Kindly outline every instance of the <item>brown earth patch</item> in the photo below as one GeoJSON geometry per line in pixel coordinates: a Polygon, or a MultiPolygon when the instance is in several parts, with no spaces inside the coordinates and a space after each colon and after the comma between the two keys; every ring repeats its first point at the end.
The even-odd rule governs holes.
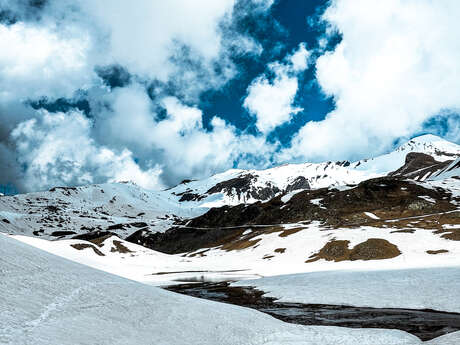
{"type": "Polygon", "coordinates": [[[325,244],[327,245],[321,248],[319,252],[310,256],[310,260],[307,260],[306,263],[314,262],[320,259],[324,259],[328,261],[336,261],[336,262],[345,260],[349,260],[349,253],[350,251],[348,247],[349,241],[345,240],[333,240],[325,244]]]}
{"type": "Polygon", "coordinates": [[[82,250],[86,248],[91,248],[97,255],[101,256],[105,256],[100,250],[93,245],[84,243],[79,243],[77,244],[73,244],[70,246],[78,250],[82,250]]]}
{"type": "Polygon", "coordinates": [[[442,235],[441,237],[446,239],[456,241],[460,241],[460,229],[449,229],[449,232],[442,235]]]}
{"type": "Polygon", "coordinates": [[[417,230],[413,229],[401,229],[403,230],[398,230],[392,231],[389,233],[410,233],[412,234],[417,230]]]}
{"type": "Polygon", "coordinates": [[[283,238],[298,232],[303,230],[306,228],[293,228],[291,229],[287,229],[283,231],[279,234],[279,237],[283,237],[283,238]]]}
{"type": "Polygon", "coordinates": [[[439,249],[441,250],[427,250],[426,253],[434,255],[437,254],[446,253],[450,251],[443,249],[439,249]]]}
{"type": "Polygon", "coordinates": [[[304,262],[309,263],[322,259],[329,261],[333,261],[337,262],[346,260],[350,261],[361,260],[377,260],[393,258],[401,254],[397,246],[384,239],[372,238],[356,245],[353,249],[348,249],[349,241],[345,240],[333,240],[329,242],[317,253],[310,256],[309,260],[304,262]]]}
{"type": "Polygon", "coordinates": [[[248,240],[244,239],[245,240],[239,240],[235,242],[232,242],[222,245],[221,249],[226,251],[239,250],[248,249],[246,248],[254,247],[261,239],[252,240],[248,240]]]}
{"type": "Polygon", "coordinates": [[[270,255],[269,254],[265,255],[262,259],[270,259],[274,257],[274,255],[270,255]]]}
{"type": "Polygon", "coordinates": [[[371,238],[366,241],[355,246],[352,250],[350,254],[350,260],[374,260],[387,259],[395,257],[401,254],[397,246],[384,239],[371,238]]]}
{"type": "Polygon", "coordinates": [[[128,253],[132,253],[132,251],[127,248],[127,247],[123,245],[121,241],[115,240],[114,239],[113,244],[115,245],[115,249],[114,247],[111,248],[111,252],[128,253]]]}
{"type": "Polygon", "coordinates": [[[282,254],[286,251],[286,248],[278,248],[274,250],[274,252],[282,254]]]}

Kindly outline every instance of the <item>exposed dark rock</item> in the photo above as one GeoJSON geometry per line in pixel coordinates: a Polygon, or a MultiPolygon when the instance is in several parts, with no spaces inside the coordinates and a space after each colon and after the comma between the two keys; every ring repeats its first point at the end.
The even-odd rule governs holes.
{"type": "Polygon", "coordinates": [[[77,233],[73,231],[55,231],[51,233],[51,236],[59,237],[62,236],[73,235],[77,233]]]}
{"type": "Polygon", "coordinates": [[[223,193],[229,195],[237,195],[239,198],[248,199],[252,198],[260,200],[268,200],[272,198],[277,194],[281,192],[279,188],[275,186],[268,182],[265,187],[255,187],[254,185],[257,180],[258,176],[250,174],[246,174],[235,178],[225,181],[218,183],[207,191],[206,194],[223,193]]]}
{"type": "Polygon", "coordinates": [[[114,224],[109,226],[108,225],[107,230],[121,230],[125,228],[126,224],[114,224]]]}
{"type": "Polygon", "coordinates": [[[71,191],[75,191],[78,189],[75,187],[54,187],[49,190],[51,192],[55,192],[59,190],[65,195],[69,196],[71,195],[71,191]]]}
{"type": "Polygon", "coordinates": [[[127,224],[132,227],[140,228],[147,227],[148,225],[147,223],[143,222],[135,222],[127,224]]]}
{"type": "Polygon", "coordinates": [[[2,222],[9,224],[10,224],[10,221],[8,219],[4,218],[3,217],[2,222]]]}
{"type": "Polygon", "coordinates": [[[45,207],[46,209],[47,210],[54,213],[58,212],[61,209],[58,207],[53,205],[49,205],[45,207]]]}
{"type": "Polygon", "coordinates": [[[72,239],[76,239],[88,241],[91,241],[99,238],[108,236],[108,237],[112,236],[116,236],[116,234],[106,231],[95,231],[87,233],[84,234],[80,234],[72,237],[72,239]]]}
{"type": "Polygon", "coordinates": [[[436,161],[432,156],[422,153],[416,152],[411,152],[406,155],[405,164],[397,170],[389,174],[389,176],[403,176],[411,178],[421,177],[425,176],[429,176],[433,174],[448,165],[452,161],[440,162],[436,161]]]}
{"type": "Polygon", "coordinates": [[[206,196],[195,193],[186,192],[179,194],[176,195],[181,196],[181,197],[179,200],[179,202],[190,201],[199,201],[205,198],[205,197],[206,196]]]}
{"type": "Polygon", "coordinates": [[[172,228],[163,233],[152,233],[145,230],[147,229],[140,229],[124,239],[129,242],[141,245],[151,249],[165,253],[172,254],[195,251],[201,248],[220,246],[240,236],[244,230],[242,229],[213,229],[209,230],[205,229],[172,228]]]}
{"type": "Polygon", "coordinates": [[[298,176],[293,182],[286,187],[286,192],[289,192],[302,189],[310,189],[310,185],[307,179],[303,176],[298,176]]]}
{"type": "Polygon", "coordinates": [[[194,219],[188,224],[192,227],[213,227],[236,226],[251,224],[277,224],[316,220],[331,226],[351,226],[379,222],[366,216],[363,212],[378,212],[382,218],[407,217],[452,210],[456,207],[450,203],[451,194],[441,189],[425,188],[418,184],[392,177],[385,177],[364,181],[352,189],[339,191],[339,190],[325,188],[316,190],[302,191],[296,194],[285,204],[281,201],[281,197],[276,197],[265,203],[259,202],[248,205],[227,206],[211,209],[203,215],[194,219]],[[437,201],[432,203],[422,199],[418,196],[427,196],[437,201]],[[321,199],[320,205],[310,202],[314,199],[321,199]]]}

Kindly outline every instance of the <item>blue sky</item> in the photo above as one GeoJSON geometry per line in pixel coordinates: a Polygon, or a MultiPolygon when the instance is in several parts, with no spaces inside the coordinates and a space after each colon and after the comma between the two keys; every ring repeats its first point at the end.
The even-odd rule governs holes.
{"type": "MultiPolygon", "coordinates": [[[[296,49],[303,41],[312,49],[318,47],[318,38],[325,34],[325,25],[308,25],[308,18],[313,19],[320,15],[327,5],[327,1],[306,1],[284,0],[275,3],[268,14],[247,19],[241,25],[244,30],[252,26],[266,27],[268,30],[257,30],[253,36],[263,44],[264,51],[258,59],[243,57],[236,61],[241,67],[239,76],[219,90],[211,90],[203,94],[200,106],[204,112],[204,118],[207,122],[213,114],[218,114],[232,123],[241,130],[247,130],[256,133],[255,122],[243,105],[244,99],[247,93],[247,86],[259,75],[265,72],[267,64],[273,61],[279,60],[296,49]]],[[[303,126],[309,120],[321,120],[331,111],[334,106],[333,98],[323,94],[315,81],[314,69],[310,69],[301,76],[301,88],[296,97],[296,104],[305,109],[293,117],[290,122],[280,126],[270,134],[269,140],[279,140],[284,144],[288,144],[293,133],[303,126]]],[[[335,41],[331,42],[329,49],[333,49],[340,37],[335,41]]]]}
{"type": "Polygon", "coordinates": [[[56,0],[30,1],[0,0],[0,186],[8,186],[7,192],[43,190],[56,185],[75,185],[131,180],[147,188],[158,189],[170,186],[185,178],[200,178],[232,168],[264,168],[289,162],[359,159],[383,153],[403,141],[422,133],[432,133],[460,143],[459,107],[460,51],[458,44],[460,5],[454,0],[440,1],[361,0],[352,2],[341,0],[320,1],[272,0],[211,0],[154,2],[141,0],[132,5],[124,1],[56,0]]]}

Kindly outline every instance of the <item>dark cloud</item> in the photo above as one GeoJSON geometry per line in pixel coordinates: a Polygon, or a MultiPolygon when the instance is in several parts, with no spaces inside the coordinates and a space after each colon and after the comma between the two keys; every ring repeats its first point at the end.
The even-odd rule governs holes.
{"type": "Polygon", "coordinates": [[[108,66],[97,66],[96,71],[97,75],[102,79],[104,84],[111,88],[123,87],[127,85],[131,82],[131,76],[127,70],[123,66],[117,65],[112,65],[108,66]]]}

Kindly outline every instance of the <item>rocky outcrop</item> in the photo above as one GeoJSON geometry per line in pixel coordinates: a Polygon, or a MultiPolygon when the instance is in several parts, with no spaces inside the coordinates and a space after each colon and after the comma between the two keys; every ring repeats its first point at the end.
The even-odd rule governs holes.
{"type": "Polygon", "coordinates": [[[303,176],[298,176],[294,181],[287,186],[285,192],[291,192],[297,190],[301,190],[310,189],[310,185],[307,179],[303,176]]]}
{"type": "Polygon", "coordinates": [[[279,188],[268,182],[263,186],[256,186],[258,175],[246,174],[229,180],[218,183],[207,191],[206,194],[223,193],[229,196],[236,196],[243,201],[249,199],[263,200],[263,201],[271,199],[281,192],[279,188]]]}
{"type": "Polygon", "coordinates": [[[391,176],[402,176],[410,178],[416,178],[418,179],[426,176],[427,177],[433,174],[448,165],[452,161],[439,162],[435,160],[432,156],[422,153],[416,152],[411,152],[406,155],[405,164],[397,170],[388,174],[391,176]]]}
{"type": "Polygon", "coordinates": [[[234,226],[252,224],[277,224],[316,220],[330,226],[357,226],[371,222],[377,222],[376,218],[371,220],[364,212],[375,212],[381,219],[416,216],[431,213],[454,210],[456,205],[451,204],[451,194],[441,189],[425,188],[418,184],[392,177],[384,177],[365,181],[354,187],[346,190],[342,190],[323,188],[323,189],[303,191],[296,194],[287,202],[283,203],[280,196],[276,197],[265,203],[259,202],[249,205],[226,206],[219,208],[213,208],[203,215],[194,219],[188,225],[192,227],[215,227],[234,226]],[[434,202],[423,199],[428,198],[434,202]]]}
{"type": "Polygon", "coordinates": [[[237,238],[243,233],[244,229],[212,229],[172,228],[163,233],[152,233],[141,229],[128,236],[125,240],[154,250],[169,254],[174,254],[194,251],[199,249],[219,246],[231,242],[237,238]]]}

